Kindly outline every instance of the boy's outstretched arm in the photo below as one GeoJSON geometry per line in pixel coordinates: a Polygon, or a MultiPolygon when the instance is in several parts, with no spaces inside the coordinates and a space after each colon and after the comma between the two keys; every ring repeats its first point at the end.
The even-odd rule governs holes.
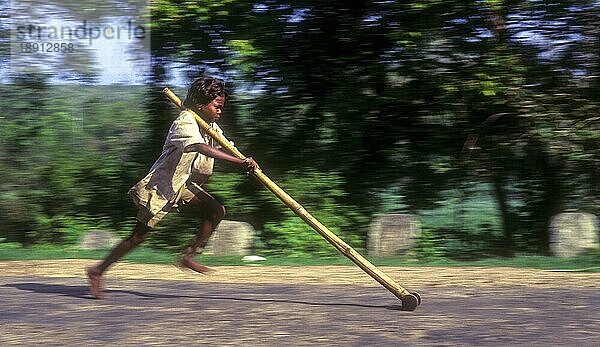
{"type": "Polygon", "coordinates": [[[184,152],[198,152],[204,155],[220,160],[226,161],[231,163],[240,165],[244,165],[246,170],[251,171],[251,172],[259,168],[259,166],[252,157],[248,157],[243,159],[239,159],[221,150],[205,144],[193,144],[185,147],[184,152]]]}

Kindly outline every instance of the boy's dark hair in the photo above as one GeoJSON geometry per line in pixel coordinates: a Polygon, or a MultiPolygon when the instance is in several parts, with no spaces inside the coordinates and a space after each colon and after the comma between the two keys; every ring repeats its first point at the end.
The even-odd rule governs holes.
{"type": "Polygon", "coordinates": [[[227,96],[223,80],[208,76],[202,76],[194,81],[188,90],[186,98],[183,104],[186,108],[195,109],[199,105],[207,104],[219,96],[227,96]]]}

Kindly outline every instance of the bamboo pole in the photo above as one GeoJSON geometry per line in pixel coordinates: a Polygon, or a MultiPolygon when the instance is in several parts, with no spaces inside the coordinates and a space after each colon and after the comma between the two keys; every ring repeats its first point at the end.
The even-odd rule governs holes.
{"type": "MultiPolygon", "coordinates": [[[[376,267],[315,218],[297,202],[267,176],[266,176],[262,170],[258,169],[251,173],[268,189],[275,195],[298,216],[309,225],[339,251],[351,260],[359,267],[403,302],[403,309],[413,311],[420,303],[420,296],[416,293],[412,293],[398,284],[389,276],[376,267]]],[[[200,127],[212,137],[225,149],[240,160],[246,158],[236,147],[221,134],[216,131],[203,119],[190,109],[187,109],[194,117],[200,127]]],[[[169,88],[164,88],[163,92],[168,99],[180,109],[184,109],[182,102],[169,88]]]]}

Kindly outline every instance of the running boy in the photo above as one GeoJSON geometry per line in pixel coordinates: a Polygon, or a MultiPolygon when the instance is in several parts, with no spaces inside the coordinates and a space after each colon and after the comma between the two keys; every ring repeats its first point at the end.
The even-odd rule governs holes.
{"type": "MultiPolygon", "coordinates": [[[[222,160],[241,165],[251,172],[259,167],[251,157],[239,159],[221,150],[217,142],[199,128],[191,113],[184,110],[172,124],[164,144],[162,153],[145,177],[130,189],[129,193],[138,207],[137,222],[131,235],[119,243],[108,255],[105,259],[96,265],[87,269],[91,295],[95,298],[102,298],[102,276],[109,267],[146,239],[150,230],[171,210],[185,208],[190,209],[202,219],[197,234],[191,243],[183,252],[178,266],[206,274],[211,270],[194,260],[198,250],[204,247],[215,228],[224,217],[226,212],[223,205],[201,187],[213,172],[214,159],[222,160]]],[[[188,92],[183,106],[194,111],[217,131],[223,133],[216,123],[220,119],[226,96],[223,81],[212,77],[201,77],[193,82],[188,92]]]]}

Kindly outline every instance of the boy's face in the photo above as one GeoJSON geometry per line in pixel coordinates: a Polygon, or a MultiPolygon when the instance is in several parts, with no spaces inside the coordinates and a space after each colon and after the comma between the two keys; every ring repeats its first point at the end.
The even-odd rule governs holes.
{"type": "Polygon", "coordinates": [[[207,104],[198,106],[200,112],[199,115],[206,121],[210,123],[218,121],[220,119],[223,106],[225,102],[225,96],[218,96],[207,104]]]}

